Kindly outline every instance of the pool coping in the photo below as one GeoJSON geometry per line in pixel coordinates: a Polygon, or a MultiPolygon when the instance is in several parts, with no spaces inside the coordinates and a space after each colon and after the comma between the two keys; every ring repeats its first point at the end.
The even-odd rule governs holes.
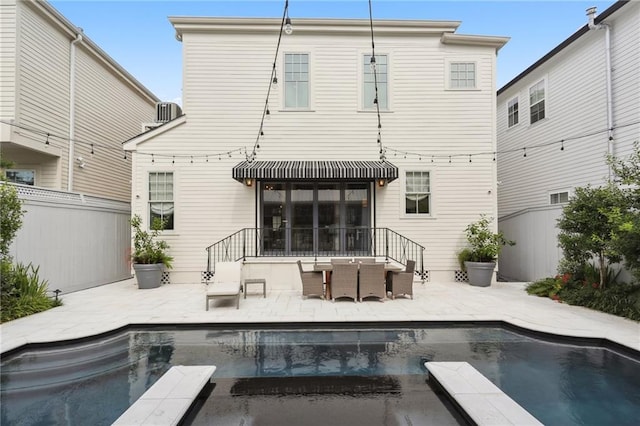
{"type": "Polygon", "coordinates": [[[444,393],[463,416],[467,422],[480,426],[507,425],[526,426],[524,425],[543,426],[541,422],[501,390],[477,370],[467,362],[425,362],[424,364],[428,371],[430,384],[444,393]]]}
{"type": "Polygon", "coordinates": [[[114,329],[87,336],[69,339],[25,343],[0,353],[0,358],[12,357],[17,354],[34,349],[49,348],[86,342],[115,335],[123,332],[135,330],[173,330],[206,329],[267,330],[300,329],[386,329],[395,327],[400,328],[434,328],[447,327],[466,328],[473,327],[484,328],[497,327],[516,332],[531,338],[535,338],[549,342],[575,345],[600,347],[630,358],[640,362],[640,351],[617,342],[601,337],[594,337],[563,335],[544,331],[534,330],[502,320],[468,320],[422,321],[384,321],[320,322],[251,322],[241,323],[233,322],[169,323],[134,323],[121,326],[114,329]]]}

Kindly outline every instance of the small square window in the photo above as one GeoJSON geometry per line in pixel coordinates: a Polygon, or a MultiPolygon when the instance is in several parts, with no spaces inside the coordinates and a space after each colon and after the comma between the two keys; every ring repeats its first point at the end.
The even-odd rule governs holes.
{"type": "Polygon", "coordinates": [[[452,62],[450,65],[450,88],[455,89],[476,89],[476,64],[473,62],[452,62]]]}
{"type": "Polygon", "coordinates": [[[569,192],[567,191],[562,191],[564,192],[550,193],[550,203],[551,205],[558,204],[564,204],[569,202],[569,192]]]}

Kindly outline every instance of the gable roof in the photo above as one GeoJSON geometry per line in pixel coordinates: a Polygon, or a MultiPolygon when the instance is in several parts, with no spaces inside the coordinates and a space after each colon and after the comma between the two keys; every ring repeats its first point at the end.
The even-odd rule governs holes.
{"type": "MultiPolygon", "coordinates": [[[[590,30],[587,23],[573,34],[540,59],[523,71],[497,91],[498,96],[522,79],[527,75],[546,62],[590,30]]],[[[598,24],[618,10],[631,0],[621,0],[616,2],[595,18],[595,24],[598,24]]]]}
{"type": "Polygon", "coordinates": [[[186,122],[186,114],[183,114],[175,118],[158,126],[148,130],[127,140],[122,143],[123,149],[127,151],[135,151],[138,145],[143,143],[180,125],[186,122]]]}

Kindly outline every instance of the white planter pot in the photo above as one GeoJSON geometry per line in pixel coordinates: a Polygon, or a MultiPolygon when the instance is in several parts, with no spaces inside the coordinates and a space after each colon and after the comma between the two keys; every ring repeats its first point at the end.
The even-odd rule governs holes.
{"type": "Polygon", "coordinates": [[[133,266],[138,284],[139,289],[147,289],[160,287],[162,278],[162,274],[164,270],[164,264],[160,263],[158,264],[134,264],[133,266]]]}
{"type": "Polygon", "coordinates": [[[466,267],[469,283],[471,285],[485,287],[490,286],[491,282],[492,282],[493,274],[496,264],[495,262],[473,262],[465,261],[465,269],[466,267]]]}

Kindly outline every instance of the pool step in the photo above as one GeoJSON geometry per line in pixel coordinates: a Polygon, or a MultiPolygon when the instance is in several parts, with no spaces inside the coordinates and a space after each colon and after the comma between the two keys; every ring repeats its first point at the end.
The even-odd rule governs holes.
{"type": "Polygon", "coordinates": [[[112,425],[130,426],[141,425],[177,425],[181,421],[200,393],[211,380],[216,368],[215,366],[173,366],[126,411],[115,421],[112,425]]]}
{"type": "Polygon", "coordinates": [[[509,425],[530,426],[543,424],[513,400],[467,362],[426,362],[425,366],[429,373],[429,380],[445,391],[455,404],[457,404],[472,421],[479,426],[509,425]]]}

